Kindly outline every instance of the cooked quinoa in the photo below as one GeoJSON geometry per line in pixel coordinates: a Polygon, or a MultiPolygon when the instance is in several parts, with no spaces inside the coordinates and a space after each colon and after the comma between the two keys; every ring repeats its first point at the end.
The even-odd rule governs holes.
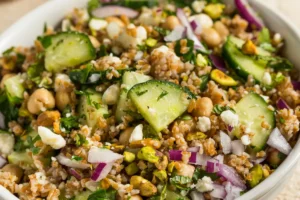
{"type": "Polygon", "coordinates": [[[53,200],[140,199],[161,200],[235,199],[250,190],[272,174],[286,158],[298,139],[300,112],[300,83],[296,81],[298,73],[286,58],[280,57],[284,41],[280,34],[270,30],[262,24],[254,24],[237,10],[231,11],[220,1],[203,0],[199,1],[170,1],[166,4],[155,1],[124,1],[120,3],[105,1],[101,6],[97,0],[91,0],[86,8],[76,8],[64,18],[56,29],[46,24],[43,33],[35,41],[33,47],[13,47],[2,53],[0,60],[1,80],[0,89],[0,184],[22,200],[41,199],[53,200]]]}

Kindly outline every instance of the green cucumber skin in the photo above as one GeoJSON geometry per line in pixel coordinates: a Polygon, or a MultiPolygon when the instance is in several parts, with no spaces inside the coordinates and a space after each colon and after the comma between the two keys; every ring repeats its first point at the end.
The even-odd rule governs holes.
{"type": "Polygon", "coordinates": [[[228,66],[234,69],[238,75],[242,77],[246,80],[247,80],[249,74],[253,75],[256,81],[261,82],[262,82],[263,75],[265,71],[264,66],[257,61],[241,53],[237,46],[231,39],[232,36],[229,36],[226,42],[223,47],[223,51],[222,53],[223,57],[227,62],[228,66]],[[245,61],[247,61],[247,65],[251,65],[251,70],[249,69],[244,69],[247,68],[240,63],[245,61]],[[252,71],[255,70],[257,71],[252,71]]]}
{"type": "MultiPolygon", "coordinates": [[[[258,152],[264,149],[268,138],[275,126],[276,121],[275,118],[275,112],[268,109],[268,105],[263,98],[259,95],[255,93],[250,93],[238,102],[236,106],[235,105],[235,110],[239,117],[240,123],[247,125],[251,124],[250,126],[251,132],[255,133],[251,140],[251,144],[250,146],[254,152],[258,152]],[[266,130],[262,129],[261,123],[265,120],[270,126],[270,129],[266,130]],[[263,118],[264,120],[259,120],[263,118]]],[[[233,133],[237,138],[241,138],[241,134],[239,128],[234,128],[233,133]]]]}
{"type": "Polygon", "coordinates": [[[74,67],[84,63],[93,59],[96,57],[96,51],[87,35],[82,33],[76,32],[62,32],[54,35],[48,36],[51,42],[50,46],[46,47],[45,58],[45,67],[47,71],[59,72],[65,69],[74,67]],[[79,54],[75,55],[75,52],[71,52],[77,47],[79,54]],[[66,40],[70,40],[68,43],[66,43],[66,40]],[[58,55],[62,56],[57,58],[58,55]],[[78,44],[78,38],[80,41],[78,44]],[[86,55],[82,55],[83,52],[86,55]]]}
{"type": "Polygon", "coordinates": [[[190,101],[192,97],[191,93],[187,91],[183,88],[173,83],[165,81],[155,80],[151,80],[146,82],[135,85],[128,93],[129,98],[130,98],[141,114],[156,131],[158,132],[165,128],[172,122],[186,111],[190,101]],[[159,99],[162,92],[167,92],[167,95],[159,99]],[[152,109],[152,112],[149,110],[152,109]],[[181,95],[187,95],[185,96],[181,95]]]}

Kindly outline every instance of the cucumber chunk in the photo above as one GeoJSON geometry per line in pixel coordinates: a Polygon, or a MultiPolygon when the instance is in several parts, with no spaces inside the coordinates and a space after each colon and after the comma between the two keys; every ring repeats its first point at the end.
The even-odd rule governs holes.
{"type": "MultiPolygon", "coordinates": [[[[116,111],[116,119],[120,122],[122,121],[122,117],[126,115],[127,114],[126,111],[130,110],[131,112],[130,108],[134,107],[132,104],[131,100],[128,98],[127,97],[128,91],[135,85],[139,83],[142,83],[152,79],[150,76],[145,75],[135,72],[125,72],[122,79],[122,86],[124,86],[124,87],[121,92],[120,95],[117,106],[116,111]]],[[[135,114],[138,115],[138,113],[135,114]]]]}
{"type": "Polygon", "coordinates": [[[167,127],[169,124],[186,111],[189,104],[191,98],[189,93],[179,86],[171,82],[154,80],[151,80],[144,83],[137,84],[129,91],[128,95],[140,113],[157,132],[158,132],[167,127]]]}
{"type": "Polygon", "coordinates": [[[246,79],[247,79],[248,75],[252,75],[258,82],[262,82],[263,77],[265,70],[264,64],[242,53],[238,46],[233,36],[229,36],[224,46],[223,47],[223,56],[227,62],[228,66],[234,69],[238,75],[246,79]]]}
{"type": "Polygon", "coordinates": [[[103,104],[102,103],[102,95],[93,90],[89,89],[85,91],[86,95],[82,95],[81,98],[80,102],[79,109],[80,114],[85,116],[85,120],[84,121],[89,127],[94,128],[96,127],[98,122],[99,118],[109,114],[107,105],[103,104]]]}
{"type": "Polygon", "coordinates": [[[6,92],[8,96],[9,101],[12,103],[21,103],[23,98],[23,94],[25,90],[22,83],[21,76],[19,75],[15,75],[15,76],[8,78],[4,83],[6,92]]]}
{"type": "Polygon", "coordinates": [[[166,200],[178,200],[176,199],[185,200],[189,200],[189,198],[181,195],[175,192],[168,189],[166,191],[166,200]]]}
{"type": "Polygon", "coordinates": [[[48,35],[47,40],[44,37],[44,41],[48,41],[48,44],[46,48],[45,55],[45,67],[47,71],[55,72],[59,72],[63,70],[68,68],[72,68],[83,63],[91,60],[95,58],[96,54],[95,50],[88,36],[82,33],[74,32],[64,32],[49,36],[48,35]]]}
{"type": "Polygon", "coordinates": [[[28,154],[30,153],[23,151],[25,152],[13,152],[8,156],[8,160],[10,164],[15,164],[21,166],[23,168],[29,167],[34,165],[32,157],[28,154]]]}
{"type": "Polygon", "coordinates": [[[253,188],[260,183],[263,179],[263,169],[261,165],[259,164],[256,165],[250,169],[251,180],[247,180],[247,184],[252,188],[253,188]]]}
{"type": "Polygon", "coordinates": [[[15,142],[14,135],[8,132],[1,130],[0,131],[0,155],[5,156],[6,156],[12,152],[13,150],[13,149],[15,142]]]}
{"type": "Polygon", "coordinates": [[[82,192],[77,195],[76,196],[74,200],[88,200],[88,197],[93,193],[90,191],[85,191],[83,192],[82,192]]]}
{"type": "MultiPolygon", "coordinates": [[[[275,117],[274,112],[268,109],[268,105],[263,98],[259,95],[254,93],[250,93],[239,101],[235,107],[236,112],[239,117],[240,124],[244,125],[249,128],[254,135],[251,140],[251,144],[250,147],[256,152],[258,152],[264,148],[266,144],[268,138],[275,126],[275,117]],[[265,121],[270,127],[269,129],[265,129],[260,125],[265,121]]],[[[233,130],[233,134],[240,139],[241,135],[240,128],[238,127],[233,130]]]]}

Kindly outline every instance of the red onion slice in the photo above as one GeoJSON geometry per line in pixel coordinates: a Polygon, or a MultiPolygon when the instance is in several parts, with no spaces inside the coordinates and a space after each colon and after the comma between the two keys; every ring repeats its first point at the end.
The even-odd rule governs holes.
{"type": "Polygon", "coordinates": [[[246,20],[252,25],[253,25],[259,30],[261,29],[265,26],[262,20],[248,3],[248,1],[246,0],[235,0],[235,3],[238,10],[241,16],[246,20]]]}
{"type": "Polygon", "coordinates": [[[216,156],[212,159],[218,160],[217,161],[222,164],[223,164],[224,160],[224,156],[220,154],[216,156]]]}
{"type": "Polygon", "coordinates": [[[102,148],[96,148],[94,147],[90,149],[88,153],[88,162],[93,163],[106,163],[113,162],[119,159],[122,159],[123,157],[123,155],[115,153],[112,151],[108,149],[102,148]]]}
{"type": "Polygon", "coordinates": [[[276,104],[278,109],[290,109],[290,107],[288,105],[284,100],[280,98],[277,102],[276,104]]]}
{"type": "Polygon", "coordinates": [[[91,177],[92,180],[95,181],[99,181],[106,177],[109,173],[111,170],[113,166],[113,163],[99,163],[95,170],[94,171],[91,177]]]}
{"type": "Polygon", "coordinates": [[[86,169],[90,167],[90,164],[83,163],[78,161],[72,160],[61,153],[56,157],[56,158],[60,164],[68,167],[82,169],[86,169]]]}
{"type": "Polygon", "coordinates": [[[187,29],[187,36],[189,39],[194,41],[194,48],[201,51],[205,53],[208,53],[207,49],[205,48],[198,38],[193,32],[192,28],[184,12],[181,8],[178,8],[176,14],[180,21],[187,29]]]}
{"type": "Polygon", "coordinates": [[[281,133],[279,129],[276,127],[272,132],[269,137],[268,141],[267,142],[268,145],[276,149],[282,153],[285,153],[283,154],[288,155],[292,149],[290,145],[281,133]]]}
{"type": "Polygon", "coordinates": [[[224,186],[225,186],[226,195],[225,199],[228,200],[233,200],[239,197],[241,192],[244,190],[240,188],[233,185],[229,182],[226,182],[224,186]]]}
{"type": "Polygon", "coordinates": [[[78,180],[81,180],[82,178],[82,177],[75,169],[71,168],[67,170],[69,171],[68,172],[78,180]]]}
{"type": "Polygon", "coordinates": [[[6,166],[7,161],[4,157],[0,156],[0,170],[5,164],[6,166]]]}
{"type": "Polygon", "coordinates": [[[198,20],[193,20],[190,22],[190,26],[191,24],[192,29],[196,35],[200,35],[202,32],[202,28],[201,24],[198,24],[200,23],[196,21],[198,20]]]}
{"type": "Polygon", "coordinates": [[[236,155],[241,156],[243,153],[245,149],[245,147],[242,142],[241,140],[235,140],[231,142],[232,153],[236,155]]]}
{"type": "Polygon", "coordinates": [[[92,11],[92,15],[95,17],[102,18],[113,16],[119,16],[124,15],[130,18],[134,18],[138,16],[139,13],[136,11],[132,9],[125,7],[113,5],[108,5],[110,6],[106,6],[100,7],[92,11]]]}
{"type": "Polygon", "coordinates": [[[185,37],[186,33],[186,27],[180,26],[176,26],[172,32],[168,35],[164,37],[164,40],[167,42],[171,42],[179,40],[185,37]]]}
{"type": "MultiPolygon", "coordinates": [[[[178,161],[182,161],[182,151],[178,150],[170,150],[169,152],[169,156],[170,160],[178,161]]],[[[191,155],[189,159],[189,163],[192,163],[193,164],[197,162],[197,153],[195,152],[191,152],[190,151],[191,155]]]]}
{"type": "Polygon", "coordinates": [[[219,56],[214,54],[210,54],[209,57],[211,60],[214,67],[224,72],[226,72],[227,71],[226,64],[223,58],[219,56]]]}
{"type": "Polygon", "coordinates": [[[231,151],[231,139],[227,134],[222,131],[220,131],[220,140],[222,147],[223,153],[225,154],[229,154],[231,151]]]}
{"type": "Polygon", "coordinates": [[[296,90],[300,90],[300,82],[298,81],[292,81],[293,88],[296,90]]]}
{"type": "Polygon", "coordinates": [[[214,188],[212,192],[210,192],[210,195],[215,198],[224,199],[226,195],[226,192],[224,186],[217,184],[213,184],[213,188],[214,188]]]}
{"type": "Polygon", "coordinates": [[[234,168],[231,167],[224,164],[219,164],[219,168],[218,175],[223,177],[227,179],[229,181],[234,185],[244,190],[247,188],[243,181],[237,173],[234,168]]]}

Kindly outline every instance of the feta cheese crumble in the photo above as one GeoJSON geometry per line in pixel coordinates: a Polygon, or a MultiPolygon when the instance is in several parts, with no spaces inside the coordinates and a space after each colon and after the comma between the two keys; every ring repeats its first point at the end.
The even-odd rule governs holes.
{"type": "Polygon", "coordinates": [[[265,72],[262,78],[262,80],[263,84],[267,85],[271,85],[272,83],[272,78],[269,72],[265,72]]]}
{"type": "Polygon", "coordinates": [[[60,135],[56,134],[49,129],[45,127],[41,126],[39,126],[38,129],[38,133],[40,136],[43,143],[49,145],[53,148],[55,149],[59,149],[63,148],[66,144],[66,142],[64,138],[60,135]]]}
{"type": "Polygon", "coordinates": [[[234,113],[231,110],[227,110],[221,113],[221,118],[225,123],[226,124],[231,126],[232,127],[236,127],[238,125],[239,121],[238,115],[234,113]]]}
{"type": "Polygon", "coordinates": [[[200,192],[205,192],[212,191],[213,189],[213,182],[210,177],[205,176],[201,179],[199,179],[196,185],[196,189],[200,192]]]}
{"type": "Polygon", "coordinates": [[[143,126],[142,124],[138,124],[140,125],[136,126],[131,134],[129,141],[130,143],[134,141],[142,140],[143,138],[143,126]]]}
{"type": "Polygon", "coordinates": [[[241,138],[241,140],[243,144],[244,145],[246,145],[244,146],[250,145],[251,141],[249,135],[243,135],[241,138]]]}
{"type": "Polygon", "coordinates": [[[206,132],[210,130],[211,128],[211,122],[209,118],[207,117],[199,117],[198,120],[197,124],[197,128],[202,132],[206,132]]]}

